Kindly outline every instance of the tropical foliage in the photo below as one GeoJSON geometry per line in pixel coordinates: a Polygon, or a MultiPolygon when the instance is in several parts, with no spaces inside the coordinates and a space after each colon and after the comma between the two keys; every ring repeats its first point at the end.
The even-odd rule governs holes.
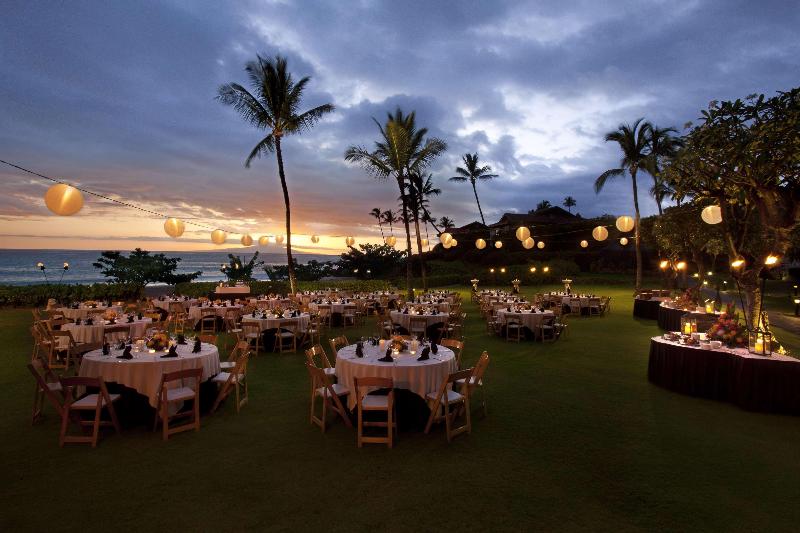
{"type": "Polygon", "coordinates": [[[491,167],[487,165],[479,166],[479,159],[477,153],[471,154],[467,153],[462,156],[464,166],[455,168],[456,176],[451,177],[449,181],[460,182],[468,182],[471,184],[482,222],[485,226],[485,221],[478,195],[476,185],[477,181],[487,181],[498,177],[498,175],[492,173],[491,167]]]}
{"type": "MultiPolygon", "coordinates": [[[[299,264],[295,259],[294,270],[298,281],[316,281],[322,278],[337,275],[340,271],[338,266],[332,262],[328,261],[320,262],[316,260],[311,260],[304,264],[299,264]]],[[[263,268],[271,280],[287,280],[289,275],[287,265],[270,265],[263,268]]]]}
{"type": "Polygon", "coordinates": [[[340,275],[352,276],[361,279],[386,278],[393,275],[402,265],[406,256],[405,253],[387,245],[361,244],[358,248],[350,247],[348,251],[342,254],[338,264],[340,275]]]}
{"type": "Polygon", "coordinates": [[[126,256],[118,251],[104,251],[93,266],[101,270],[101,273],[115,283],[127,284],[142,288],[149,283],[158,283],[173,284],[195,280],[202,272],[198,271],[193,273],[183,274],[175,274],[181,258],[171,258],[162,253],[152,254],[148,251],[137,248],[126,256]]]}
{"type": "Polygon", "coordinates": [[[248,281],[253,280],[253,271],[255,267],[263,265],[265,263],[258,260],[259,253],[257,250],[248,262],[244,262],[241,257],[228,254],[229,262],[227,265],[223,265],[221,269],[222,273],[226,276],[229,282],[248,281]]]}

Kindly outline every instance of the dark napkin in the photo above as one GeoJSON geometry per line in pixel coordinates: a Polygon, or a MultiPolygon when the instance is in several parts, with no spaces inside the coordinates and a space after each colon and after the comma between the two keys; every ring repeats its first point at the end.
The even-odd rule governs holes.
{"type": "Polygon", "coordinates": [[[438,345],[434,342],[432,342],[431,345],[431,350],[433,354],[437,354],[438,352],[438,345]]]}
{"type": "Polygon", "coordinates": [[[116,323],[116,319],[113,319],[113,318],[109,320],[108,325],[115,325],[116,323]]]}
{"type": "Polygon", "coordinates": [[[119,359],[124,359],[128,360],[133,358],[133,357],[131,353],[131,346],[129,345],[125,347],[125,348],[122,355],[116,357],[119,359]]]}
{"type": "Polygon", "coordinates": [[[133,323],[134,321],[134,317],[133,315],[129,315],[127,318],[127,323],[133,323]]]}
{"type": "Polygon", "coordinates": [[[110,351],[110,347],[109,343],[104,343],[102,347],[102,354],[105,355],[109,355],[110,351]]]}
{"type": "Polygon", "coordinates": [[[388,347],[385,356],[381,358],[378,359],[378,361],[385,362],[392,362],[394,361],[391,356],[392,351],[392,347],[388,347]]]}
{"type": "Polygon", "coordinates": [[[85,320],[85,324],[88,325],[93,325],[93,320],[92,318],[88,318],[85,320]]]}
{"type": "Polygon", "coordinates": [[[256,312],[255,309],[252,313],[252,318],[256,318],[256,312]]]}
{"type": "Polygon", "coordinates": [[[161,356],[161,358],[171,358],[178,357],[178,355],[176,351],[176,346],[174,345],[169,348],[169,349],[168,353],[161,356]]]}
{"type": "Polygon", "coordinates": [[[429,347],[425,347],[421,353],[421,354],[417,359],[418,361],[422,361],[429,360],[430,349],[429,347]]]}
{"type": "Polygon", "coordinates": [[[192,353],[199,353],[201,350],[201,342],[199,338],[196,338],[194,344],[192,351],[192,353]]]}
{"type": "Polygon", "coordinates": [[[81,325],[82,320],[79,316],[77,319],[76,317],[75,324],[77,325],[81,325]]]}
{"type": "Polygon", "coordinates": [[[408,308],[407,308],[403,310],[403,314],[409,314],[409,312],[408,308]]]}
{"type": "Polygon", "coordinates": [[[185,345],[187,344],[186,341],[185,336],[182,334],[178,334],[177,337],[177,344],[181,345],[185,345]]]}
{"type": "Polygon", "coordinates": [[[118,349],[123,350],[126,346],[126,344],[124,340],[119,340],[121,341],[117,344],[116,349],[118,349]]]}
{"type": "Polygon", "coordinates": [[[140,320],[142,320],[144,315],[142,314],[144,313],[140,312],[137,315],[137,319],[140,320]]]}
{"type": "Polygon", "coordinates": [[[362,358],[363,358],[364,355],[363,350],[363,344],[364,343],[360,342],[356,344],[356,350],[355,352],[357,357],[362,358]]]}

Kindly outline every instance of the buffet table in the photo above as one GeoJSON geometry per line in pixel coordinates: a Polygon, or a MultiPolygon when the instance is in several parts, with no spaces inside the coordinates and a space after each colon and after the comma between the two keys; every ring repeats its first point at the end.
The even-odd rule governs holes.
{"type": "MultiPolygon", "coordinates": [[[[638,298],[634,298],[633,313],[633,317],[653,320],[657,320],[659,316],[659,309],[663,300],[660,298],[644,299],[638,298]]],[[[680,316],[678,319],[678,325],[680,325],[680,316]]]]}
{"type": "Polygon", "coordinates": [[[659,328],[665,331],[680,331],[681,327],[681,318],[687,315],[692,318],[698,320],[698,328],[702,330],[707,330],[714,324],[719,317],[721,313],[712,313],[700,312],[679,308],[674,308],[661,305],[658,310],[657,323],[659,328]]]}
{"type": "Polygon", "coordinates": [[[653,383],[674,391],[694,396],[731,402],[745,409],[765,412],[800,415],[800,360],[776,354],[767,357],[750,354],[745,348],[735,349],[723,348],[712,350],[672,342],[655,336],[651,339],[648,371],[648,379],[653,383]]]}

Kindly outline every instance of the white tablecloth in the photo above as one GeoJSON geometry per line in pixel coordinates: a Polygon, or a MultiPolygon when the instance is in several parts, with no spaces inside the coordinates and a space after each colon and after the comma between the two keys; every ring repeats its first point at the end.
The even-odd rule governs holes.
{"type": "Polygon", "coordinates": [[[257,323],[259,326],[261,331],[273,329],[277,329],[281,321],[292,321],[297,323],[297,333],[304,333],[308,327],[310,315],[306,313],[304,313],[299,316],[294,318],[290,317],[281,318],[273,317],[261,318],[260,313],[255,319],[250,315],[246,315],[242,317],[242,323],[257,323]]]}
{"type": "Polygon", "coordinates": [[[97,308],[90,308],[81,306],[77,309],[67,308],[59,308],[55,311],[62,313],[65,318],[74,320],[78,318],[84,319],[89,315],[90,311],[93,313],[104,312],[109,309],[121,314],[123,310],[121,306],[113,305],[109,307],[105,306],[97,306],[97,308]]]}
{"type": "Polygon", "coordinates": [[[233,287],[217,287],[215,290],[215,294],[250,294],[250,286],[235,286],[233,287]]]}
{"type": "Polygon", "coordinates": [[[423,317],[426,321],[426,328],[433,326],[433,325],[442,323],[448,319],[448,315],[444,313],[440,313],[435,315],[429,314],[415,315],[417,314],[405,314],[399,311],[391,311],[390,315],[392,322],[400,325],[407,330],[409,330],[411,321],[411,317],[423,317]]]}
{"type": "Polygon", "coordinates": [[[192,368],[203,368],[202,379],[204,381],[220,372],[219,354],[215,345],[205,343],[201,345],[201,352],[196,354],[191,353],[192,343],[185,345],[179,345],[177,349],[178,358],[160,358],[165,352],[154,354],[146,353],[132,353],[135,359],[127,360],[115,358],[123,352],[112,349],[109,356],[103,356],[101,349],[84,354],[79,371],[79,377],[98,377],[107,382],[114,382],[136,390],[147,397],[151,406],[157,407],[158,388],[163,373],[192,368]]]}
{"type": "Polygon", "coordinates": [[[262,299],[250,298],[249,303],[259,308],[264,308],[272,310],[277,307],[286,308],[292,304],[292,300],[287,298],[282,298],[262,299]]]}
{"type": "Polygon", "coordinates": [[[191,306],[195,306],[197,303],[197,299],[191,299],[187,300],[181,299],[169,299],[167,300],[153,300],[153,305],[156,307],[166,311],[170,311],[170,305],[174,303],[179,303],[183,306],[184,310],[188,310],[191,306]]]}
{"type": "Polygon", "coordinates": [[[421,302],[407,302],[407,305],[411,307],[417,306],[428,307],[437,309],[442,312],[446,313],[450,313],[450,308],[451,302],[445,301],[440,303],[437,301],[423,301],[421,302]]]}
{"type": "Polygon", "coordinates": [[[554,315],[552,311],[537,312],[509,312],[504,309],[496,312],[497,316],[505,323],[506,317],[514,318],[520,321],[522,325],[534,331],[538,329],[541,324],[543,319],[547,316],[553,317],[554,315]]]}
{"type": "Polygon", "coordinates": [[[194,306],[189,308],[189,318],[195,320],[199,320],[201,317],[201,309],[214,309],[217,316],[224,317],[227,311],[231,309],[241,309],[243,305],[239,304],[231,304],[227,306],[217,305],[201,307],[199,306],[194,306]]]}
{"type": "Polygon", "coordinates": [[[348,397],[348,407],[352,409],[356,405],[354,377],[391,377],[394,381],[394,387],[409,390],[424,398],[428,393],[437,392],[446,377],[451,373],[456,371],[456,361],[453,351],[439,345],[437,355],[431,354],[428,361],[417,361],[421,348],[415,356],[405,351],[392,363],[376,361],[385,355],[385,351],[365,343],[363,358],[357,358],[355,354],[356,344],[341,348],[338,352],[335,367],[338,383],[347,387],[352,392],[348,397]]]}
{"type": "Polygon", "coordinates": [[[103,341],[104,333],[105,329],[118,326],[129,326],[130,333],[114,333],[110,336],[112,341],[117,341],[126,337],[139,338],[144,337],[147,328],[153,321],[149,318],[145,317],[140,320],[136,320],[132,323],[127,323],[125,317],[114,325],[105,324],[105,321],[101,321],[92,325],[66,323],[61,326],[61,331],[70,331],[75,341],[82,343],[99,343],[103,341]]]}
{"type": "Polygon", "coordinates": [[[323,304],[309,303],[309,308],[314,311],[318,311],[320,307],[326,307],[330,309],[332,313],[338,313],[343,314],[347,308],[351,311],[353,311],[357,308],[356,303],[341,303],[323,304]]]}

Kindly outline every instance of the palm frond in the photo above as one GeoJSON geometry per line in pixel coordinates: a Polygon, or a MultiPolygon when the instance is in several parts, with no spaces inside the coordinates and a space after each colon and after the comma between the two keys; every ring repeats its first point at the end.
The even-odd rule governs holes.
{"type": "Polygon", "coordinates": [[[624,168],[617,168],[608,170],[601,174],[595,181],[594,187],[596,193],[599,193],[603,188],[608,180],[624,175],[624,168]]]}
{"type": "Polygon", "coordinates": [[[271,133],[265,137],[252,149],[245,162],[245,167],[249,168],[253,159],[267,153],[271,153],[275,150],[274,137],[271,133]]]}

